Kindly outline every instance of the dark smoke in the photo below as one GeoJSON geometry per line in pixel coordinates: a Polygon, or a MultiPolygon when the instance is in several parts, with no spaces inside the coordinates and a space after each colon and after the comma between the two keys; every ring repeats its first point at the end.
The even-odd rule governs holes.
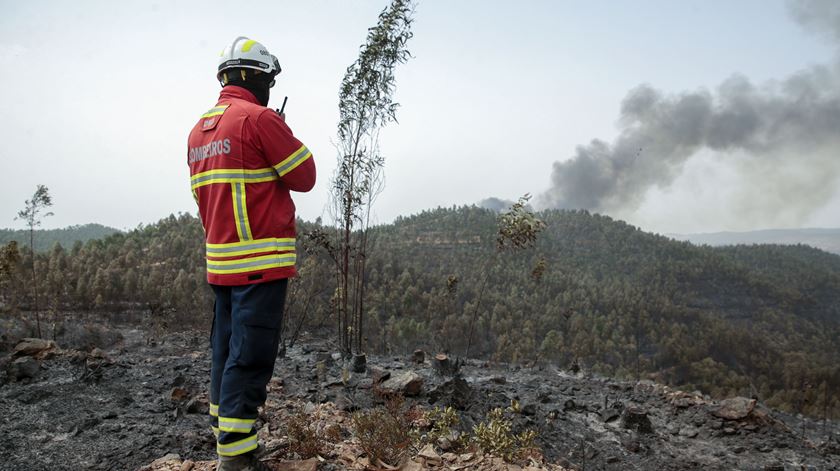
{"type": "MultiPolygon", "coordinates": [[[[647,85],[640,86],[630,91],[621,104],[619,124],[621,133],[612,143],[596,140],[578,148],[573,159],[554,163],[550,189],[539,197],[537,205],[550,208],[579,208],[605,212],[634,211],[643,201],[647,191],[653,187],[668,188],[681,173],[686,162],[701,150],[712,150],[737,172],[740,183],[734,192],[738,199],[732,205],[733,214],[742,213],[754,220],[799,222],[832,198],[840,169],[840,66],[836,63],[803,70],[782,81],[758,86],[741,76],[732,76],[713,91],[703,90],[667,95],[647,85]]],[[[812,1],[789,3],[791,14],[805,28],[830,38],[834,44],[840,45],[840,0],[812,1]]]]}

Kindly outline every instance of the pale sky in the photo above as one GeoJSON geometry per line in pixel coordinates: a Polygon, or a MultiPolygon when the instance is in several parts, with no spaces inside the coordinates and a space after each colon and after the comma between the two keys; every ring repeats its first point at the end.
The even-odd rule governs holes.
{"type": "MultiPolygon", "coordinates": [[[[283,69],[270,101],[276,108],[288,94],[287,121],[297,137],[313,151],[320,178],[312,193],[294,195],[299,217],[310,220],[325,214],[329,183],[334,166],[338,84],[386,1],[257,1],[243,2],[179,1],[93,1],[61,2],[0,0],[0,158],[3,180],[0,190],[0,227],[23,227],[14,217],[38,184],[48,185],[56,203],[46,228],[94,222],[125,229],[182,211],[194,212],[186,163],[186,137],[200,115],[215,104],[220,88],[214,77],[218,52],[239,34],[260,41],[279,59],[283,69]]],[[[613,140],[620,103],[630,89],[644,83],[670,94],[715,87],[737,72],[758,84],[787,77],[800,69],[834,60],[835,50],[793,23],[782,0],[510,1],[460,1],[426,0],[418,3],[410,49],[415,57],[398,69],[396,101],[400,102],[399,121],[381,132],[387,187],[374,208],[379,223],[433,207],[473,203],[490,196],[513,199],[524,193],[538,194],[548,189],[552,163],[572,157],[577,146],[596,138],[613,140]]],[[[730,204],[725,163],[714,155],[700,155],[690,161],[671,187],[651,189],[639,210],[618,216],[647,230],[662,232],[700,232],[765,228],[774,221],[724,218],[730,204]]],[[[835,193],[830,202],[815,209],[802,226],[840,227],[840,197],[835,193]]]]}

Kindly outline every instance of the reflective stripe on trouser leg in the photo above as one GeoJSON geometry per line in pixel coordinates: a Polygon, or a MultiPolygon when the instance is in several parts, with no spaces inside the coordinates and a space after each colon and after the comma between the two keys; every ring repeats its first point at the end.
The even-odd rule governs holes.
{"type": "Polygon", "coordinates": [[[217,454],[224,456],[234,456],[246,453],[257,448],[258,444],[257,435],[253,434],[243,439],[233,442],[224,444],[220,443],[217,443],[217,454]]]}
{"type": "Polygon", "coordinates": [[[219,450],[229,452],[227,446],[236,443],[245,443],[249,437],[255,435],[254,424],[258,414],[258,408],[264,404],[266,397],[266,387],[272,375],[277,354],[287,283],[287,279],[250,285],[230,287],[231,313],[231,332],[227,359],[221,377],[219,407],[219,450]]]}
{"type": "Polygon", "coordinates": [[[220,431],[229,432],[247,433],[251,432],[255,422],[255,419],[243,419],[223,417],[219,417],[219,425],[218,427],[220,431]]]}
{"type": "Polygon", "coordinates": [[[218,412],[218,405],[211,402],[209,405],[209,412],[211,425],[211,429],[214,435],[214,436],[218,438],[220,432],[218,424],[219,423],[218,412]]]}

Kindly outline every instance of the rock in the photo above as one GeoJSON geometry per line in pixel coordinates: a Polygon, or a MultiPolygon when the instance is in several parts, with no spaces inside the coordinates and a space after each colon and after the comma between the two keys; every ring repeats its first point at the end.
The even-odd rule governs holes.
{"type": "Polygon", "coordinates": [[[701,396],[678,391],[679,392],[674,393],[671,399],[671,403],[674,407],[679,408],[686,408],[702,404],[704,402],[701,396]]]}
{"type": "Polygon", "coordinates": [[[649,418],[644,410],[634,407],[628,407],[623,411],[621,418],[621,426],[626,429],[635,431],[646,434],[653,433],[653,428],[649,418]]]}
{"type": "Polygon", "coordinates": [[[37,360],[31,357],[23,357],[14,360],[9,366],[7,370],[7,373],[10,378],[17,381],[36,377],[40,370],[40,366],[37,360]]]}
{"type": "Polygon", "coordinates": [[[600,412],[601,418],[604,422],[610,422],[617,419],[621,416],[623,410],[623,406],[620,402],[615,402],[609,407],[605,408],[600,412]]]}
{"type": "Polygon", "coordinates": [[[314,357],[316,362],[323,362],[325,366],[331,366],[334,361],[332,354],[328,352],[317,352],[314,357]]]}
{"type": "Polygon", "coordinates": [[[428,444],[419,452],[418,456],[424,460],[425,460],[425,464],[432,466],[437,466],[442,463],[442,459],[434,449],[434,447],[432,444],[428,444]]]}
{"type": "Polygon", "coordinates": [[[360,354],[354,354],[352,358],[351,365],[351,371],[357,373],[364,373],[366,370],[366,355],[362,353],[360,354]]]}
{"type": "Polygon", "coordinates": [[[150,464],[152,468],[166,464],[170,464],[173,463],[181,465],[181,458],[179,454],[174,453],[170,453],[157,459],[150,464]]]}
{"type": "Polygon", "coordinates": [[[101,349],[97,347],[92,349],[89,354],[89,358],[103,360],[106,362],[111,363],[113,362],[107,354],[101,349]]]}
{"type": "Polygon", "coordinates": [[[521,414],[524,415],[528,416],[532,416],[536,415],[537,409],[536,405],[532,403],[531,403],[524,405],[521,409],[521,414]]]}
{"type": "Polygon", "coordinates": [[[306,460],[290,461],[280,461],[280,469],[291,471],[317,471],[319,460],[314,457],[306,460]]]}
{"type": "Polygon", "coordinates": [[[727,420],[739,420],[748,416],[753,410],[755,408],[756,400],[743,397],[735,397],[721,401],[720,406],[711,412],[714,416],[727,420]]]}
{"type": "Polygon", "coordinates": [[[418,349],[413,352],[411,359],[415,364],[423,364],[425,361],[425,352],[422,350],[418,349]]]}
{"type": "Polygon", "coordinates": [[[678,432],[680,436],[688,438],[695,438],[698,434],[699,433],[697,429],[693,427],[683,427],[678,432]]]}
{"type": "Polygon", "coordinates": [[[450,452],[451,453],[444,453],[441,457],[444,461],[449,462],[454,462],[458,459],[458,455],[455,454],[450,452]]]}
{"type": "Polygon", "coordinates": [[[170,392],[170,399],[175,402],[179,402],[184,401],[189,398],[189,392],[184,388],[178,387],[174,387],[170,392]]]}
{"type": "Polygon", "coordinates": [[[369,374],[373,383],[374,384],[378,384],[390,378],[391,374],[390,372],[381,368],[373,366],[369,366],[368,369],[369,374]]]}
{"type": "Polygon", "coordinates": [[[196,414],[209,414],[209,404],[205,400],[197,398],[193,398],[189,400],[186,406],[187,413],[196,414]]]}
{"type": "Polygon", "coordinates": [[[57,349],[56,343],[52,341],[36,338],[24,338],[14,347],[14,354],[18,356],[35,356],[47,351],[57,349]]]}
{"type": "Polygon", "coordinates": [[[429,395],[430,403],[442,402],[446,406],[450,406],[459,410],[463,410],[469,406],[472,396],[472,389],[467,381],[460,377],[455,377],[445,382],[430,392],[429,395]]]}
{"type": "Polygon", "coordinates": [[[505,384],[508,382],[507,381],[506,377],[502,376],[494,376],[489,379],[490,382],[497,384],[505,384]]]}
{"type": "Polygon", "coordinates": [[[409,371],[389,379],[381,383],[381,389],[386,392],[397,393],[407,396],[418,396],[422,391],[424,381],[423,378],[413,371],[409,371]]]}

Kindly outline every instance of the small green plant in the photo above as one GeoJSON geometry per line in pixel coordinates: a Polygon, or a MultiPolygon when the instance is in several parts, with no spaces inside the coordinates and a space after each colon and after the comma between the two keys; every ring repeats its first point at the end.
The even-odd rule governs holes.
{"type": "Polygon", "coordinates": [[[510,462],[518,458],[522,458],[535,450],[535,441],[537,434],[533,429],[515,435],[512,431],[512,422],[504,417],[504,409],[496,408],[488,413],[487,420],[476,425],[473,430],[473,441],[482,451],[496,455],[510,462]]]}
{"type": "MultiPolygon", "coordinates": [[[[457,413],[452,407],[441,408],[436,406],[436,407],[423,413],[422,418],[419,422],[421,426],[412,428],[410,434],[415,444],[415,447],[419,449],[428,444],[438,445],[441,439],[453,440],[453,429],[461,422],[457,413]]],[[[465,444],[463,435],[456,438],[451,444],[454,448],[463,448],[465,444]]]]}

